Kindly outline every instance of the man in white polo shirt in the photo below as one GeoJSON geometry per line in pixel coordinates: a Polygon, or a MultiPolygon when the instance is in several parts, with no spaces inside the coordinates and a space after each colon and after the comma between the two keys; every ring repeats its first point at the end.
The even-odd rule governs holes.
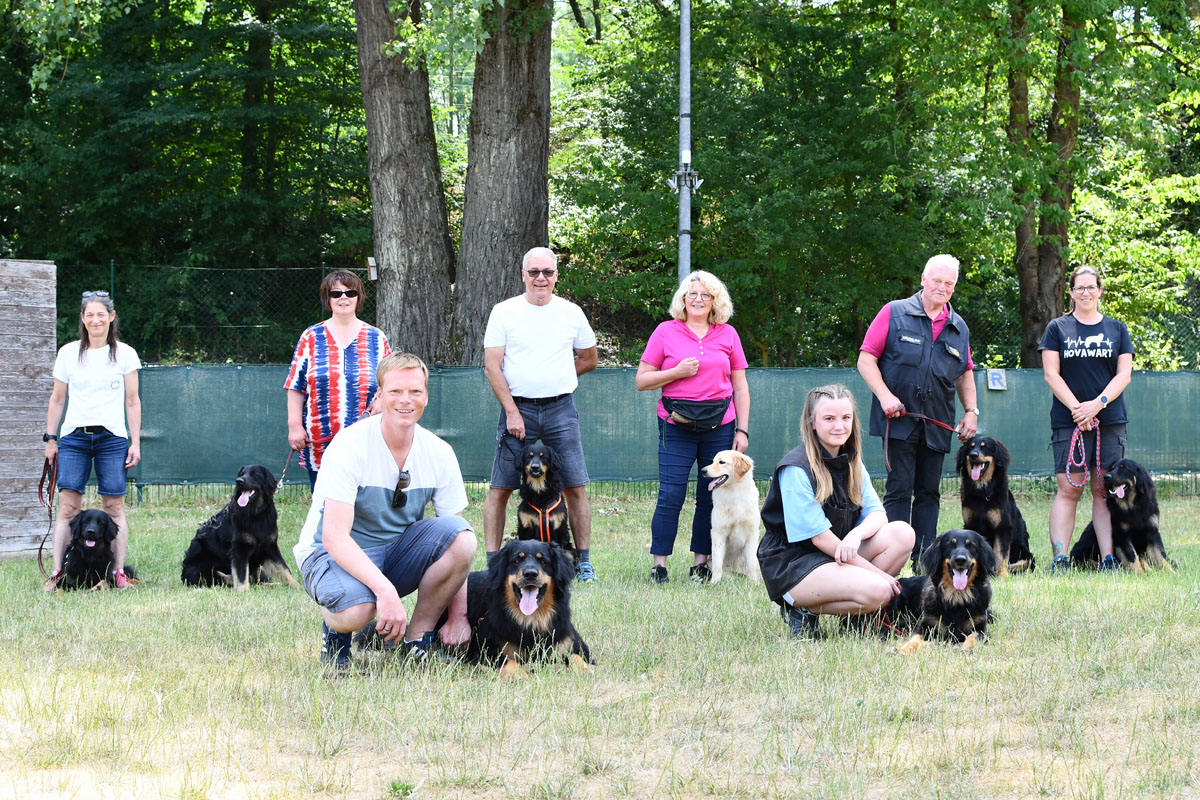
{"type": "Polygon", "coordinates": [[[377,365],[378,398],[383,412],[363,419],[339,432],[326,449],[314,490],[312,504],[294,552],[306,590],[320,605],[324,624],[321,660],[340,673],[349,666],[352,635],[368,647],[400,643],[409,659],[423,660],[441,644],[455,647],[468,642],[470,631],[466,616],[466,577],[475,554],[476,540],[470,525],[459,514],[468,504],[457,458],[449,444],[417,424],[428,402],[426,365],[416,356],[394,351],[377,365]],[[414,591],[419,594],[410,620],[401,599],[414,591]],[[432,503],[435,517],[424,518],[424,508],[432,503]]]}
{"type": "Polygon", "coordinates": [[[501,406],[497,432],[497,449],[484,510],[485,547],[489,555],[500,549],[509,497],[520,485],[521,451],[525,443],[540,440],[561,456],[565,498],[578,557],[577,578],[584,583],[596,580],[589,553],[591,514],[585,488],[589,481],[582,447],[578,414],[572,397],[580,375],[595,369],[597,362],[596,337],[579,306],[553,294],[558,275],[556,255],[546,247],[534,247],[525,254],[521,267],[525,293],[497,304],[491,311],[484,337],[484,371],[501,406]]]}

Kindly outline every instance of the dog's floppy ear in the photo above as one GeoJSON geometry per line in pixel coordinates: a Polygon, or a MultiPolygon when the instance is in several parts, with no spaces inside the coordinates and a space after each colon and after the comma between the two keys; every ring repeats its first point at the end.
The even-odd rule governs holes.
{"type": "Polygon", "coordinates": [[[936,583],[940,579],[944,561],[942,554],[944,539],[944,534],[935,539],[927,548],[921,556],[920,561],[924,573],[932,581],[936,583]]]}
{"type": "Polygon", "coordinates": [[[548,460],[552,472],[556,474],[562,469],[562,458],[557,450],[548,446],[547,447],[548,460]]]}
{"type": "Polygon", "coordinates": [[[980,560],[981,566],[985,574],[989,576],[996,576],[998,568],[998,561],[995,552],[984,537],[972,531],[972,535],[975,539],[980,553],[980,560]]]}
{"type": "Polygon", "coordinates": [[[552,562],[550,571],[556,585],[556,590],[565,594],[569,589],[570,584],[575,576],[575,566],[572,558],[556,543],[549,543],[549,550],[552,562]]]}
{"type": "Polygon", "coordinates": [[[506,578],[506,566],[509,558],[510,548],[517,542],[510,542],[489,557],[487,567],[485,584],[490,591],[502,591],[506,578]]]}
{"type": "Polygon", "coordinates": [[[274,493],[278,487],[278,482],[272,472],[266,466],[259,465],[258,468],[262,473],[262,477],[266,482],[268,488],[274,493]]]}
{"type": "Polygon", "coordinates": [[[80,533],[82,524],[83,512],[81,511],[72,519],[69,525],[69,530],[72,538],[76,538],[80,533]]]}
{"type": "Polygon", "coordinates": [[[119,528],[116,522],[105,512],[105,538],[106,542],[110,543],[115,540],[119,532],[119,528]]]}
{"type": "Polygon", "coordinates": [[[1003,469],[1007,467],[1012,459],[1009,450],[1001,441],[993,439],[996,452],[995,460],[996,466],[1003,469]]]}
{"type": "Polygon", "coordinates": [[[955,463],[956,465],[956,471],[961,473],[964,469],[969,446],[969,441],[962,444],[958,450],[955,463]]]}
{"type": "Polygon", "coordinates": [[[735,480],[741,480],[747,473],[752,471],[755,463],[748,457],[743,454],[735,451],[734,464],[735,480]]]}

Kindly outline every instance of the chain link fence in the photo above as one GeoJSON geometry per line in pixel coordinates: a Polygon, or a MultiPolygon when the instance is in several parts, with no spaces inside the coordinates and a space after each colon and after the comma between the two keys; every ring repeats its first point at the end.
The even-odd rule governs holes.
{"type": "MultiPolygon", "coordinates": [[[[152,363],[289,363],[301,331],[328,315],[319,301],[319,283],[332,267],[270,268],[222,268],[111,264],[103,265],[58,265],[58,344],[77,338],[77,304],[83,291],[105,289],[112,293],[122,326],[122,338],[134,346],[143,360],[152,363]]],[[[1181,303],[1189,313],[1163,314],[1130,328],[1139,357],[1152,351],[1175,369],[1200,369],[1200,283],[1191,282],[1181,303]]],[[[1000,291],[986,303],[972,302],[960,309],[971,325],[974,360],[980,366],[1018,367],[1020,359],[1020,316],[1015,297],[1000,291]]],[[[363,269],[355,270],[369,287],[360,319],[376,322],[374,288],[363,269]]],[[[860,342],[846,340],[846,366],[852,365],[860,342]]],[[[588,298],[576,298],[586,307],[588,298]]]]}

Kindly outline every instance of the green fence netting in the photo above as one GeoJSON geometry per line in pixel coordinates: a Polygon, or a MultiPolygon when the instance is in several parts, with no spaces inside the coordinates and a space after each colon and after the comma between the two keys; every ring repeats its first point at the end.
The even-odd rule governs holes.
{"type": "MultiPolygon", "coordinates": [[[[189,366],[149,366],[141,371],[140,383],[143,411],[142,462],[129,475],[137,485],[229,483],[244,463],[263,463],[279,476],[288,455],[284,382],[288,368],[281,365],[197,365],[189,366]]],[[[633,368],[601,368],[582,377],[576,396],[589,472],[596,481],[657,481],[657,430],[654,407],[658,392],[636,392],[633,368]]],[[[1199,372],[1138,372],[1126,393],[1130,415],[1127,454],[1159,473],[1200,473],[1199,372]]],[[[838,381],[850,386],[865,413],[871,395],[855,369],[752,369],[747,371],[752,400],[749,455],[757,461],[756,476],[766,479],[778,459],[800,439],[799,420],[806,392],[815,386],[838,381]]],[[[479,367],[433,369],[430,378],[430,402],[421,423],[448,441],[457,453],[466,481],[486,481],[490,475],[499,407],[479,367]]],[[[987,389],[984,371],[976,371],[982,433],[1002,439],[1013,454],[1013,475],[1048,475],[1053,471],[1048,426],[1050,394],[1038,370],[1008,370],[1006,391],[987,389]]],[[[873,477],[885,475],[879,440],[868,438],[864,456],[873,477]]],[[[303,484],[308,478],[293,460],[286,482],[303,484]]],[[[947,474],[953,471],[953,459],[946,459],[947,474]]]]}

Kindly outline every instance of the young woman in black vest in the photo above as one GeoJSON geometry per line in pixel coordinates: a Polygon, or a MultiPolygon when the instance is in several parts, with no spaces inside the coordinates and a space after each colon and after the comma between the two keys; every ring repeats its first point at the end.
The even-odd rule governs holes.
{"type": "Polygon", "coordinates": [[[911,553],[914,542],[914,530],[906,521],[889,522],[861,458],[861,429],[854,398],[846,387],[838,384],[811,389],[806,399],[802,421],[803,442],[779,461],[761,514],[766,530],[757,553],[770,600],[780,604],[794,638],[819,638],[819,615],[867,616],[876,613],[901,591],[896,577],[911,553]]]}

